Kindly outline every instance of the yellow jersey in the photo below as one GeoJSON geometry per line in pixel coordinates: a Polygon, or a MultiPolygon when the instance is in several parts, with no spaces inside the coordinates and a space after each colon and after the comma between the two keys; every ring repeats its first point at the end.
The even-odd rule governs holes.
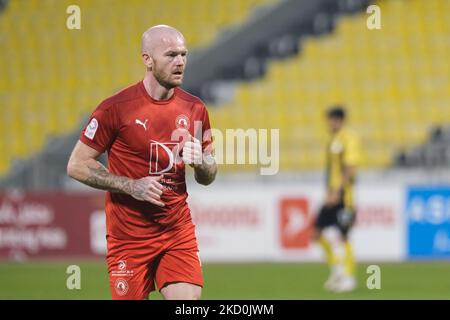
{"type": "Polygon", "coordinates": [[[346,166],[358,166],[360,161],[361,155],[359,138],[355,132],[344,127],[336,133],[332,135],[327,147],[327,154],[326,158],[327,166],[327,187],[330,189],[339,189],[343,187],[342,201],[343,201],[345,207],[349,208],[353,208],[353,191],[354,179],[345,185],[343,185],[344,170],[346,166]]]}

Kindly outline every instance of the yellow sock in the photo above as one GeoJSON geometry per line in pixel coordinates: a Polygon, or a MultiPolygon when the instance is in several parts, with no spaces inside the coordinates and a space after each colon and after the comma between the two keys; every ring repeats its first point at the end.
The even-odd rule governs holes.
{"type": "Polygon", "coordinates": [[[319,242],[322,247],[326,257],[326,260],[330,268],[334,266],[338,263],[336,255],[334,254],[332,246],[330,242],[323,236],[321,236],[319,240],[319,242]]]}
{"type": "Polygon", "coordinates": [[[351,244],[347,239],[344,244],[345,249],[344,260],[343,258],[344,266],[344,271],[346,275],[350,276],[354,276],[355,270],[355,261],[353,253],[353,249],[351,244]]]}

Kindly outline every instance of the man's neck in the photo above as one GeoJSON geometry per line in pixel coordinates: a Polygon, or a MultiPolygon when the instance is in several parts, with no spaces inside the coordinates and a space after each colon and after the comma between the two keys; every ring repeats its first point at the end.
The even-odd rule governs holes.
{"type": "Polygon", "coordinates": [[[167,100],[171,98],[174,92],[174,88],[168,89],[164,87],[156,80],[152,74],[147,73],[144,78],[143,82],[146,90],[149,96],[153,99],[158,101],[163,100],[167,100]]]}

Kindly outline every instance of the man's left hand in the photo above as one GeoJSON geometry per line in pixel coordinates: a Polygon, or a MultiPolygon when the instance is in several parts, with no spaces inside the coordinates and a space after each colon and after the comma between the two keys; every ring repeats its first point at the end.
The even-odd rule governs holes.
{"type": "Polygon", "coordinates": [[[202,148],[201,144],[199,140],[192,136],[191,137],[191,141],[186,142],[183,148],[183,153],[182,157],[184,163],[190,165],[191,167],[195,167],[195,165],[200,165],[202,162],[202,148]]]}

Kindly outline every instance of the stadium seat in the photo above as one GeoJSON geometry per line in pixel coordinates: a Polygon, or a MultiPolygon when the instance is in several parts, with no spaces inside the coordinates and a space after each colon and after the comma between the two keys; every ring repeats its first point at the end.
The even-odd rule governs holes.
{"type": "MultiPolygon", "coordinates": [[[[328,35],[303,39],[301,52],[297,55],[283,60],[272,60],[263,79],[239,85],[233,98],[225,104],[211,108],[212,125],[221,129],[238,127],[242,128],[265,127],[280,128],[281,170],[301,170],[322,169],[324,164],[323,149],[327,139],[324,117],[327,106],[338,103],[344,104],[349,112],[350,125],[360,132],[365,153],[362,165],[366,168],[382,168],[390,165],[397,151],[410,148],[425,141],[429,129],[433,126],[450,122],[450,70],[449,66],[450,46],[448,39],[450,23],[445,13],[450,12],[450,1],[434,0],[398,0],[377,2],[382,12],[382,29],[369,31],[366,26],[367,14],[363,13],[340,17],[333,32],[328,35]]],[[[237,166],[224,166],[223,170],[235,170],[237,166]]]]}
{"type": "Polygon", "coordinates": [[[142,78],[143,69],[140,59],[140,36],[150,25],[163,24],[171,25],[182,31],[186,37],[189,49],[197,49],[207,45],[225,29],[243,22],[256,6],[268,4],[275,0],[233,0],[223,1],[197,0],[166,0],[163,7],[160,0],[81,0],[76,2],[81,11],[81,30],[70,30],[66,28],[67,8],[74,1],[66,0],[17,0],[8,2],[7,6],[0,14],[1,43],[0,68],[2,75],[0,79],[0,95],[2,132],[7,132],[9,139],[3,134],[0,146],[5,151],[0,154],[0,175],[4,174],[11,165],[11,160],[20,158],[25,159],[42,149],[48,136],[74,131],[79,125],[83,115],[89,114],[100,101],[117,90],[142,78]]]}

